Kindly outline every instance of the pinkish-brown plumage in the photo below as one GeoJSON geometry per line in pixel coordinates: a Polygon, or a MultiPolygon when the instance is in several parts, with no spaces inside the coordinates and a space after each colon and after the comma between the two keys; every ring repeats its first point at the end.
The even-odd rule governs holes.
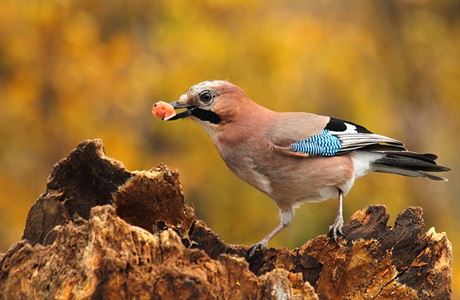
{"type": "Polygon", "coordinates": [[[373,171],[401,174],[406,176],[425,177],[436,180],[445,179],[428,173],[449,170],[435,164],[436,155],[422,154],[407,151],[403,144],[396,140],[372,133],[363,127],[353,123],[315,114],[298,112],[275,112],[254,102],[238,87],[230,82],[217,80],[203,82],[193,86],[172,105],[176,108],[187,108],[170,120],[186,117],[190,117],[199,123],[207,132],[227,166],[239,177],[272,198],[280,209],[280,225],[252,248],[251,256],[256,249],[265,247],[271,239],[291,222],[295,208],[303,202],[317,202],[336,197],[339,199],[339,209],[334,223],[329,229],[334,240],[341,232],[343,223],[342,208],[343,196],[349,192],[356,178],[373,171]]]}

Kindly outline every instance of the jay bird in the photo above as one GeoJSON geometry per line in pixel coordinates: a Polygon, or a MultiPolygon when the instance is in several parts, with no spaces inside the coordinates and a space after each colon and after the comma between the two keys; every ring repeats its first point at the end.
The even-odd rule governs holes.
{"type": "Polygon", "coordinates": [[[253,245],[249,253],[250,257],[259,249],[265,248],[271,239],[290,224],[293,218],[295,208],[304,202],[320,202],[334,197],[338,199],[338,209],[335,220],[329,228],[329,234],[336,242],[338,235],[342,235],[343,219],[343,198],[350,190],[356,179],[370,172],[379,172],[396,174],[413,177],[422,177],[434,180],[447,181],[444,177],[434,176],[431,172],[449,171],[449,168],[437,165],[435,161],[438,157],[433,154],[423,154],[407,150],[403,143],[395,139],[373,133],[364,127],[354,123],[331,117],[302,112],[275,112],[254,102],[237,86],[227,81],[215,80],[202,82],[193,86],[176,101],[169,104],[175,109],[186,109],[180,113],[171,115],[167,120],[175,120],[188,117],[199,123],[207,132],[225,163],[236,175],[274,200],[280,211],[280,224],[259,242],[253,245]]]}

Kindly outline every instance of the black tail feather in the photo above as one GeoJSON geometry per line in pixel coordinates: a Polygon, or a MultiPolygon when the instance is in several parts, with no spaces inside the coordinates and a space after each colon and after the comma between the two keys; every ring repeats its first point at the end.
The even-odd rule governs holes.
{"type": "Polygon", "coordinates": [[[451,170],[446,167],[437,165],[435,161],[437,156],[429,153],[423,154],[407,151],[377,151],[380,153],[385,154],[385,156],[373,162],[376,172],[394,173],[407,176],[424,177],[434,180],[446,180],[445,178],[429,174],[425,172],[443,172],[451,170]]]}
{"type": "Polygon", "coordinates": [[[385,154],[389,155],[393,155],[401,157],[406,157],[424,161],[430,163],[437,165],[436,164],[437,155],[429,153],[422,154],[420,153],[408,151],[384,151],[385,154]]]}
{"type": "Polygon", "coordinates": [[[374,162],[376,164],[395,167],[411,170],[418,171],[438,172],[449,171],[450,169],[442,166],[438,166],[435,161],[426,159],[426,157],[420,154],[416,159],[415,156],[410,156],[395,154],[387,154],[383,158],[379,159],[374,162]]]}

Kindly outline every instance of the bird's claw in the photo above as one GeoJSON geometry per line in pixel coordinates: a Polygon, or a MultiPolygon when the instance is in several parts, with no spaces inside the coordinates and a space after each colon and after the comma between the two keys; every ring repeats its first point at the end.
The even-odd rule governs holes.
{"type": "Polygon", "coordinates": [[[328,234],[337,244],[337,239],[339,235],[341,236],[345,235],[343,233],[343,225],[344,223],[342,218],[337,218],[332,225],[329,226],[329,234],[328,234]]]}
{"type": "Polygon", "coordinates": [[[253,257],[258,250],[262,250],[266,248],[268,243],[264,241],[261,241],[251,246],[250,250],[249,248],[248,256],[249,258],[253,257]]]}

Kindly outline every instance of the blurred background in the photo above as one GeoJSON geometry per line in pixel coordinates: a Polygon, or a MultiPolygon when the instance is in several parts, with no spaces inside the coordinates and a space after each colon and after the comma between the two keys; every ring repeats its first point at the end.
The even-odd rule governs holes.
{"type": "MultiPolygon", "coordinates": [[[[345,201],[345,218],[371,204],[385,204],[393,222],[397,214],[407,206],[420,206],[424,208],[426,227],[447,232],[457,258],[460,253],[460,160],[458,156],[460,144],[460,1],[393,1],[279,1],[1,1],[0,9],[0,252],[6,251],[11,244],[20,239],[29,208],[45,187],[46,179],[54,163],[65,156],[84,138],[102,138],[108,155],[122,161],[128,169],[149,169],[162,162],[179,170],[186,198],[194,205],[198,216],[204,220],[227,242],[251,244],[259,240],[278,224],[277,208],[270,199],[241,181],[226,168],[204,131],[191,121],[162,122],[153,119],[149,109],[156,100],[174,100],[193,84],[209,79],[227,79],[242,87],[254,100],[272,109],[282,111],[306,111],[333,116],[361,124],[373,131],[402,140],[412,150],[438,153],[440,164],[452,167],[447,183],[378,174],[372,174],[359,180],[345,201]]],[[[299,209],[291,226],[272,241],[271,247],[296,247],[316,235],[326,233],[335,216],[338,201],[330,201],[318,204],[306,204],[299,209]]],[[[460,278],[460,262],[455,260],[454,276],[460,278]]],[[[459,290],[460,284],[456,279],[454,290],[459,290]]]]}

